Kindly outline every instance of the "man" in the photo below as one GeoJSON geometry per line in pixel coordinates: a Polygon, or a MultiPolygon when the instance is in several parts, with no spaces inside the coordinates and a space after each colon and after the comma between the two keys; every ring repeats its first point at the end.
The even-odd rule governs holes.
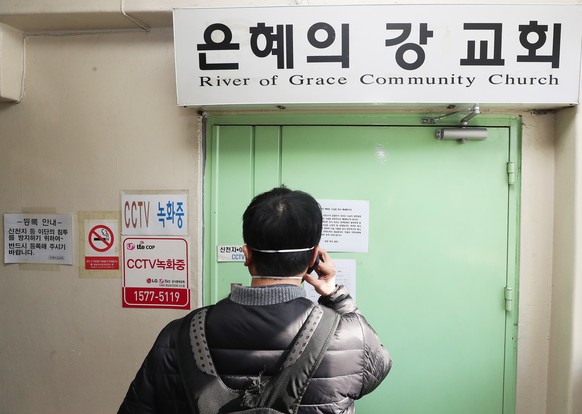
{"type": "MultiPolygon", "coordinates": [[[[302,281],[311,284],[320,296],[319,303],[341,314],[340,322],[323,359],[305,392],[298,413],[354,413],[354,401],[373,391],[387,375],[391,366],[391,358],[374,331],[359,312],[354,301],[343,286],[335,286],[336,270],[328,252],[318,247],[322,230],[322,212],[316,200],[307,193],[281,188],[276,188],[254,198],[243,214],[243,231],[245,263],[252,278],[251,287],[235,287],[229,297],[210,308],[206,321],[206,337],[212,360],[223,382],[232,389],[246,389],[259,378],[274,375],[284,352],[290,345],[309,314],[313,305],[305,296],[302,281]],[[312,266],[318,276],[310,276],[312,266]]],[[[163,329],[132,383],[119,411],[120,414],[136,413],[179,414],[192,413],[179,373],[176,345],[181,319],[172,322],[163,329]]]]}

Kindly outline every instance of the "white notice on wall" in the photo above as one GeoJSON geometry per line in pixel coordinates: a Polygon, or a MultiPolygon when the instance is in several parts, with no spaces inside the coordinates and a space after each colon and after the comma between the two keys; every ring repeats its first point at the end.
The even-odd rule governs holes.
{"type": "Polygon", "coordinates": [[[183,236],[188,234],[188,193],[179,191],[170,193],[148,194],[122,192],[121,197],[121,213],[122,235],[136,235],[183,236]]]}
{"type": "Polygon", "coordinates": [[[323,221],[323,231],[320,246],[330,251],[343,252],[368,252],[369,224],[369,202],[366,200],[317,200],[322,207],[323,221]]]}
{"type": "Polygon", "coordinates": [[[44,214],[4,214],[4,263],[64,264],[72,266],[72,215],[44,214]]]}
{"type": "MultiPolygon", "coordinates": [[[[348,290],[353,299],[356,300],[356,261],[352,259],[332,259],[336,267],[336,285],[344,285],[348,290]]],[[[308,298],[316,303],[320,296],[310,284],[304,282],[303,284],[308,298]]],[[[311,273],[316,277],[315,272],[311,273]]]]}

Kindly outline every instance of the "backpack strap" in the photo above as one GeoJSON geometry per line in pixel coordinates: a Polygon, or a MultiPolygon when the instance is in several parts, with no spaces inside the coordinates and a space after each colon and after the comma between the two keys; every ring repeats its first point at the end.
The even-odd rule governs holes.
{"type": "Polygon", "coordinates": [[[178,341],[178,353],[179,369],[193,413],[210,414],[239,411],[245,405],[249,407],[269,407],[285,413],[296,413],[304,393],[324,355],[330,340],[337,327],[340,317],[338,313],[328,308],[315,305],[310,314],[294,340],[290,350],[278,373],[256,389],[244,391],[230,390],[220,379],[216,371],[206,342],[205,329],[205,318],[210,307],[201,308],[192,312],[182,321],[178,341]],[[254,394],[249,398],[249,393],[254,394]]]}
{"type": "Polygon", "coordinates": [[[321,362],[329,345],[331,339],[337,328],[340,318],[338,313],[327,307],[316,305],[312,311],[317,320],[306,321],[295,340],[291,350],[278,373],[270,379],[259,397],[258,407],[270,407],[291,414],[296,413],[308,385],[321,362]]]}
{"type": "Polygon", "coordinates": [[[191,340],[191,330],[193,325],[204,324],[206,313],[213,305],[196,309],[182,319],[177,341],[178,368],[187,398],[193,414],[214,414],[219,413],[219,411],[229,399],[234,399],[239,395],[234,393],[228,395],[227,389],[223,386],[216,373],[209,374],[200,370],[194,356],[197,352],[192,350],[195,344],[191,340]],[[210,390],[201,393],[201,388],[210,388],[210,390]],[[201,394],[206,395],[206,400],[203,396],[201,401],[201,394]]]}

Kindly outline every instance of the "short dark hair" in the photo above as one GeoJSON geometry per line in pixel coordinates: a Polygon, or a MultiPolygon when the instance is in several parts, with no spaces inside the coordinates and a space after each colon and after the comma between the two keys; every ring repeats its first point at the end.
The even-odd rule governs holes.
{"type": "Polygon", "coordinates": [[[252,252],[257,272],[264,276],[292,276],[300,274],[308,267],[313,254],[313,250],[297,252],[267,253],[254,250],[279,250],[312,248],[318,245],[321,237],[322,229],[322,218],[321,207],[311,195],[301,191],[293,191],[283,186],[255,196],[243,214],[243,239],[252,252]]]}

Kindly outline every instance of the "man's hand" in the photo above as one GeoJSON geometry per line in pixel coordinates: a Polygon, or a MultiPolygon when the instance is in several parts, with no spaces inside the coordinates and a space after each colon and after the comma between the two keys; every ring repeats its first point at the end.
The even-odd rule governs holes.
{"type": "Polygon", "coordinates": [[[336,269],[334,264],[326,250],[319,248],[320,261],[318,266],[314,269],[318,276],[317,278],[308,274],[304,274],[303,280],[314,287],[317,293],[323,296],[328,296],[336,289],[336,269]]]}

